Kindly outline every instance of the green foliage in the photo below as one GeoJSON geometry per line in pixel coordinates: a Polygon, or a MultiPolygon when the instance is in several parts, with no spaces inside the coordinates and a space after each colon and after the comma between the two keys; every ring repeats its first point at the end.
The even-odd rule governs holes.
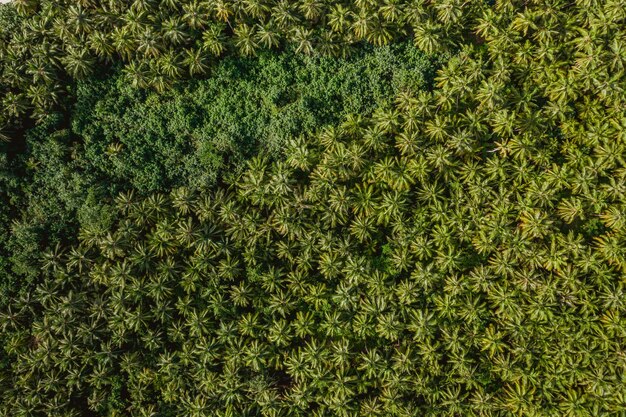
{"type": "Polygon", "coordinates": [[[0,6],[0,40],[5,42],[9,40],[12,34],[19,30],[20,25],[22,20],[19,15],[12,3],[2,3],[0,6]]]}
{"type": "MultiPolygon", "coordinates": [[[[32,282],[36,282],[40,274],[39,260],[44,249],[62,242],[73,242],[70,231],[77,226],[77,220],[84,225],[99,225],[105,229],[111,225],[110,214],[106,213],[106,205],[99,200],[110,193],[97,183],[97,179],[77,154],[77,149],[81,146],[73,140],[67,130],[55,130],[60,121],[50,117],[45,123],[33,129],[27,134],[26,143],[28,150],[10,163],[5,157],[6,170],[9,174],[5,176],[6,191],[4,207],[8,214],[3,222],[6,235],[2,247],[4,251],[2,270],[2,288],[11,288],[11,295],[28,288],[32,282]]],[[[3,296],[0,305],[7,300],[3,296]]]]}
{"type": "Polygon", "coordinates": [[[9,271],[9,252],[7,247],[9,239],[10,228],[9,227],[12,214],[10,209],[9,194],[9,190],[13,185],[15,181],[14,175],[9,168],[6,154],[0,153],[0,187],[3,191],[0,195],[0,300],[7,300],[9,290],[14,284],[9,271]]]}
{"type": "Polygon", "coordinates": [[[175,106],[148,92],[132,92],[119,80],[79,87],[82,115],[71,128],[86,135],[84,144],[66,130],[27,146],[41,166],[24,174],[34,184],[24,197],[15,196],[26,155],[3,159],[0,184],[6,185],[0,222],[21,215],[12,232],[23,244],[25,256],[34,258],[40,245],[25,204],[56,211],[61,199],[72,202],[81,223],[79,244],[54,244],[41,258],[42,274],[35,290],[25,291],[1,309],[0,415],[259,416],[621,416],[626,408],[626,302],[626,116],[625,71],[626,10],[620,0],[389,1],[315,2],[208,0],[204,2],[109,2],[104,15],[99,3],[72,4],[16,0],[16,7],[29,22],[2,47],[4,123],[20,119],[30,107],[39,119],[62,95],[65,74],[84,78],[96,63],[118,61],[127,83],[165,92],[175,106]],[[288,46],[305,55],[340,54],[359,41],[384,44],[408,36],[424,52],[455,50],[427,92],[411,88],[411,62],[398,78],[380,77],[399,89],[393,106],[376,93],[327,112],[325,104],[338,102],[322,85],[334,68],[321,58],[323,73],[305,76],[258,50],[288,46]],[[210,81],[197,81],[170,91],[174,79],[212,71],[237,88],[229,95],[210,81]],[[234,51],[266,62],[270,72],[250,70],[253,61],[225,60],[223,74],[212,65],[217,56],[234,51]],[[124,180],[139,188],[117,196],[114,208],[93,204],[123,187],[124,180]],[[275,75],[283,84],[260,95],[254,88],[275,75]],[[185,158],[195,158],[214,172],[233,172],[209,178],[185,158]],[[203,147],[180,139],[197,130],[207,134],[203,147]],[[233,167],[258,150],[242,174],[233,167]],[[235,137],[217,137],[216,124],[235,137]],[[75,148],[74,169],[64,169],[75,148]],[[208,99],[206,108],[196,102],[197,94],[208,99]],[[50,202],[36,195],[39,189],[51,196],[50,202]],[[116,177],[88,179],[112,171],[116,177]]]}
{"type": "Polygon", "coordinates": [[[142,193],[166,190],[179,186],[202,188],[213,185],[225,170],[230,171],[262,149],[276,155],[283,147],[287,138],[304,133],[310,133],[324,125],[336,123],[348,114],[370,114],[378,105],[390,101],[398,91],[417,91],[431,84],[437,61],[427,57],[409,43],[377,48],[364,47],[347,59],[308,57],[293,53],[277,54],[262,54],[256,58],[227,58],[218,65],[209,78],[184,84],[163,93],[143,91],[132,88],[119,76],[79,84],[72,124],[74,132],[84,140],[84,156],[92,168],[107,176],[111,182],[126,182],[142,193]]]}
{"type": "Polygon", "coordinates": [[[245,2],[230,0],[149,2],[145,1],[129,2],[117,0],[105,4],[86,2],[76,4],[47,0],[18,0],[14,5],[25,21],[7,43],[0,46],[0,52],[6,64],[0,90],[4,107],[9,111],[0,121],[0,126],[17,121],[32,110],[32,115],[37,119],[62,102],[70,78],[83,79],[114,61],[123,62],[126,81],[133,85],[164,91],[171,87],[172,82],[183,77],[206,75],[222,55],[234,53],[241,56],[255,56],[265,49],[290,48],[304,55],[345,56],[355,44],[366,42],[379,47],[412,35],[416,46],[428,54],[453,50],[473,36],[471,23],[485,6],[483,1],[461,3],[447,0],[433,6],[424,3],[401,0],[382,3],[371,1],[330,2],[310,0],[289,1],[279,0],[256,0],[245,2]]]}
{"type": "MultiPolygon", "coordinates": [[[[119,72],[109,77],[79,82],[76,94],[77,100],[67,129],[59,116],[49,117],[26,134],[25,150],[10,160],[5,157],[2,190],[7,190],[0,215],[2,260],[0,266],[0,284],[5,294],[16,294],[29,289],[39,279],[41,250],[55,248],[58,243],[74,243],[78,225],[98,227],[106,230],[111,221],[109,205],[118,192],[134,189],[142,194],[170,190],[177,187],[204,188],[215,185],[223,175],[236,175],[248,159],[262,150],[278,155],[289,137],[309,133],[324,125],[335,123],[349,113],[370,114],[380,104],[391,101],[396,93],[429,87],[441,58],[428,58],[409,43],[374,48],[365,46],[346,59],[305,57],[292,53],[272,55],[263,53],[257,58],[226,58],[218,65],[209,78],[182,85],[163,93],[149,92],[128,86],[119,72]]],[[[7,301],[6,295],[0,298],[0,305],[7,301]]]]}
{"type": "MultiPolygon", "coordinates": [[[[28,302],[16,302],[14,316],[3,315],[2,325],[22,338],[10,346],[12,361],[2,404],[43,413],[78,413],[74,403],[84,403],[100,416],[114,403],[119,413],[137,415],[164,410],[175,415],[316,415],[367,416],[522,415],[552,416],[596,410],[600,416],[623,410],[626,386],[623,382],[626,304],[622,299],[626,261],[624,219],[625,189],[609,185],[626,183],[626,161],[597,158],[614,139],[615,129],[595,141],[563,132],[563,143],[528,149],[529,159],[496,146],[492,131],[478,131],[473,117],[487,122],[498,117],[476,99],[467,96],[448,112],[435,112],[441,92],[399,96],[396,107],[379,108],[371,118],[353,116],[310,137],[291,140],[285,150],[286,160],[271,162],[262,155],[251,160],[246,171],[229,187],[196,194],[185,188],[139,200],[130,192],[115,199],[119,218],[109,231],[82,227],[80,245],[67,250],[57,249],[44,255],[47,278],[28,302]],[[455,117],[457,130],[441,139],[434,120],[455,117]],[[584,177],[591,164],[607,163],[592,176],[584,177]],[[603,222],[600,229],[589,226],[597,217],[603,222]],[[21,325],[33,319],[29,331],[21,325]]],[[[549,137],[557,127],[547,120],[519,131],[549,137]]]]}

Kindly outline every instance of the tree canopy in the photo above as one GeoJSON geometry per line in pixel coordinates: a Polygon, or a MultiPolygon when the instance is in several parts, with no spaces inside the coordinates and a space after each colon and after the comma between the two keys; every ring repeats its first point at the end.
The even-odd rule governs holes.
{"type": "Polygon", "coordinates": [[[1,219],[9,233],[0,229],[0,267],[13,270],[2,283],[11,295],[0,308],[0,416],[382,416],[620,416],[626,411],[626,93],[626,9],[620,0],[373,1],[257,0],[54,2],[47,0],[14,0],[0,15],[14,31],[0,30],[3,144],[0,155],[1,219]]]}
{"type": "MultiPolygon", "coordinates": [[[[143,196],[180,187],[205,190],[216,185],[226,176],[235,177],[245,166],[246,160],[261,151],[274,157],[279,155],[289,137],[313,132],[322,126],[337,123],[349,113],[371,114],[379,105],[392,102],[396,93],[431,88],[435,71],[443,58],[425,55],[408,42],[382,47],[360,47],[348,58],[307,57],[292,51],[277,56],[267,53],[255,58],[227,57],[216,66],[212,77],[182,84],[164,93],[132,88],[118,70],[108,75],[77,82],[75,103],[65,116],[50,116],[37,126],[26,131],[23,147],[0,160],[0,189],[5,190],[2,208],[6,214],[0,221],[3,261],[0,265],[0,306],[7,298],[31,287],[39,278],[41,252],[59,244],[74,244],[79,225],[107,228],[110,222],[112,201],[118,193],[132,190],[143,196]]],[[[17,148],[20,142],[6,144],[17,148]]]]}
{"type": "Polygon", "coordinates": [[[4,386],[4,404],[42,412],[76,416],[78,403],[98,413],[120,408],[133,415],[414,415],[574,415],[593,409],[604,415],[624,408],[624,312],[624,193],[614,187],[626,177],[623,161],[607,161],[591,175],[584,155],[597,155],[606,144],[563,144],[552,149],[535,149],[530,159],[499,149],[471,126],[472,105],[458,117],[458,131],[443,138],[425,122],[436,97],[424,92],[417,96],[399,96],[396,106],[377,110],[370,119],[355,115],[311,137],[294,138],[286,148],[286,160],[270,162],[264,157],[253,158],[240,178],[228,187],[200,195],[183,188],[139,200],[130,192],[116,198],[117,219],[110,231],[82,228],[80,245],[67,249],[58,248],[44,255],[47,280],[3,318],[2,325],[15,332],[7,345],[13,376],[4,386]]]}

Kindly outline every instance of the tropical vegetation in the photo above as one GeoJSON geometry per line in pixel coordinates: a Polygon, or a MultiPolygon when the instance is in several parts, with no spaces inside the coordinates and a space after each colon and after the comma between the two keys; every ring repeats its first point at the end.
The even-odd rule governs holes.
{"type": "Polygon", "coordinates": [[[0,45],[4,140],[0,154],[0,289],[0,416],[602,416],[626,414],[626,78],[626,8],[619,0],[498,0],[494,1],[412,0],[297,1],[255,0],[56,2],[45,0],[16,0],[0,7],[0,45]]]}

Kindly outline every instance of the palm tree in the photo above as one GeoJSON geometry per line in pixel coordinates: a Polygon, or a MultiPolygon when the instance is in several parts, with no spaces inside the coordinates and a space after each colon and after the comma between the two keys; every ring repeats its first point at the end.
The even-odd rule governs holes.
{"type": "Polygon", "coordinates": [[[200,29],[204,27],[208,22],[207,15],[208,15],[207,10],[204,2],[199,2],[196,0],[192,0],[192,1],[184,3],[182,7],[184,13],[182,18],[187,24],[191,29],[200,29]]]}
{"type": "Polygon", "coordinates": [[[203,40],[202,46],[214,55],[217,56],[221,55],[225,49],[225,37],[223,32],[226,27],[224,24],[211,24],[203,34],[202,38],[203,40]]]}
{"type": "Polygon", "coordinates": [[[284,30],[293,27],[298,24],[300,20],[295,12],[294,3],[286,0],[278,0],[274,6],[271,10],[272,20],[276,23],[278,27],[284,30]]]}
{"type": "Polygon", "coordinates": [[[145,65],[143,62],[131,61],[122,71],[126,78],[129,82],[134,88],[144,88],[148,86],[149,82],[149,74],[145,67],[145,65]]]}
{"type": "Polygon", "coordinates": [[[350,27],[351,23],[351,18],[352,14],[350,10],[342,5],[341,3],[337,3],[332,6],[331,10],[327,16],[329,25],[333,32],[344,33],[350,27]]]}
{"type": "Polygon", "coordinates": [[[270,6],[263,0],[245,0],[243,8],[248,16],[253,19],[259,21],[264,21],[267,14],[270,10],[270,6]]]}
{"type": "Polygon", "coordinates": [[[299,26],[296,26],[293,30],[293,32],[291,36],[291,40],[296,44],[296,52],[303,53],[309,55],[313,53],[313,31],[299,26]]]}
{"type": "Polygon", "coordinates": [[[351,234],[357,238],[361,243],[371,240],[376,229],[375,224],[373,217],[358,215],[353,220],[350,225],[350,230],[351,234]]]}
{"type": "Polygon", "coordinates": [[[258,45],[255,40],[255,28],[246,24],[247,23],[242,23],[235,27],[234,31],[235,43],[239,50],[242,54],[247,56],[256,55],[256,51],[258,47],[258,45]]]}
{"type": "Polygon", "coordinates": [[[315,23],[325,14],[326,5],[324,1],[320,0],[301,0],[298,7],[304,18],[315,23]]]}
{"type": "Polygon", "coordinates": [[[167,75],[168,79],[172,79],[180,77],[181,71],[181,66],[180,57],[174,50],[170,49],[162,54],[156,61],[158,70],[156,71],[160,74],[167,75]]]}
{"type": "Polygon", "coordinates": [[[50,61],[39,57],[34,57],[26,62],[27,69],[25,73],[32,76],[32,81],[34,84],[43,83],[41,82],[49,83],[53,82],[54,76],[54,71],[50,61]]]}
{"type": "Polygon", "coordinates": [[[177,12],[179,8],[180,3],[174,0],[161,0],[161,5],[169,12],[177,12]]]}
{"type": "Polygon", "coordinates": [[[40,84],[34,84],[29,87],[26,94],[34,107],[33,113],[33,117],[44,117],[47,115],[47,111],[53,107],[53,105],[57,103],[58,97],[58,92],[57,90],[58,86],[54,85],[38,83],[40,84]]]}
{"type": "Polygon", "coordinates": [[[416,46],[428,54],[432,54],[441,48],[441,33],[443,32],[441,26],[434,23],[429,20],[413,27],[414,35],[414,42],[416,46]]]}
{"type": "Polygon", "coordinates": [[[103,59],[107,62],[110,61],[115,51],[115,47],[108,33],[103,32],[99,31],[92,31],[88,37],[88,43],[89,47],[99,58],[103,59]]]}
{"type": "Polygon", "coordinates": [[[140,33],[149,29],[148,24],[148,10],[130,7],[122,17],[124,24],[122,28],[135,35],[140,33]]]}
{"type": "Polygon", "coordinates": [[[386,0],[383,5],[380,6],[379,11],[380,15],[384,19],[386,23],[394,23],[398,22],[403,18],[405,14],[404,5],[400,0],[386,0]]]}
{"type": "Polygon", "coordinates": [[[111,36],[112,44],[117,52],[121,57],[127,61],[131,61],[131,57],[135,54],[136,50],[137,42],[131,31],[125,27],[115,27],[112,32],[111,36]]]}
{"type": "Polygon", "coordinates": [[[182,18],[178,16],[171,16],[164,21],[163,21],[161,26],[162,34],[163,38],[167,41],[173,46],[176,46],[185,43],[188,37],[187,33],[185,31],[185,27],[182,18]]]}
{"type": "MultiPolygon", "coordinates": [[[[130,9],[124,8],[132,12],[147,12],[153,9],[155,5],[154,4],[154,0],[133,0],[132,5],[131,3],[130,9]]],[[[110,2],[110,3],[114,4],[118,2],[110,2]]]]}
{"type": "Polygon", "coordinates": [[[354,18],[351,25],[351,29],[357,40],[364,39],[372,32],[372,29],[375,24],[374,17],[369,13],[371,13],[368,9],[362,8],[358,14],[354,14],[354,18]]]}
{"type": "Polygon", "coordinates": [[[279,45],[281,36],[280,31],[277,30],[270,21],[269,23],[262,25],[257,25],[256,33],[259,44],[266,48],[270,49],[279,45]]]}
{"type": "Polygon", "coordinates": [[[381,22],[379,19],[376,19],[373,24],[366,37],[367,40],[375,45],[380,46],[385,45],[391,42],[394,36],[393,29],[396,25],[390,25],[390,24],[381,22]]]}
{"type": "Polygon", "coordinates": [[[91,18],[88,12],[79,4],[77,5],[71,5],[67,8],[66,15],[66,20],[67,24],[73,27],[73,33],[77,35],[89,33],[93,28],[93,23],[91,18]]]}
{"type": "Polygon", "coordinates": [[[67,266],[68,270],[75,268],[78,272],[80,274],[90,265],[92,261],[88,255],[88,249],[85,247],[79,246],[70,250],[67,259],[67,266]]]}
{"type": "Polygon", "coordinates": [[[30,0],[16,0],[13,4],[18,13],[22,16],[27,16],[35,12],[38,5],[36,1],[30,0]]]}
{"type": "Polygon", "coordinates": [[[67,54],[62,61],[64,64],[66,69],[71,76],[75,78],[83,78],[89,75],[92,71],[95,61],[91,56],[88,49],[86,48],[75,49],[70,47],[67,51],[67,54]]]}
{"type": "Polygon", "coordinates": [[[19,118],[26,112],[27,108],[27,103],[23,93],[19,93],[7,92],[4,96],[2,103],[4,111],[11,117],[19,118]]]}
{"type": "Polygon", "coordinates": [[[162,43],[160,35],[151,29],[147,28],[137,35],[137,52],[141,54],[145,59],[153,58],[157,58],[161,55],[162,49],[162,43]]]}
{"type": "Polygon", "coordinates": [[[328,56],[338,56],[342,50],[342,46],[340,42],[340,38],[334,32],[328,31],[323,31],[320,36],[317,42],[317,50],[321,55],[328,56]]]}

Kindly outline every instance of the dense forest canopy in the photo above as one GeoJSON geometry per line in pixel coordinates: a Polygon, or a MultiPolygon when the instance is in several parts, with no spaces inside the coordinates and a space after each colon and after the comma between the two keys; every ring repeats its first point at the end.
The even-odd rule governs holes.
{"type": "Polygon", "coordinates": [[[208,189],[225,175],[236,176],[245,165],[245,160],[261,150],[270,155],[279,155],[288,137],[311,133],[323,126],[337,123],[345,116],[356,113],[369,114],[380,104],[392,102],[397,92],[431,87],[435,71],[443,57],[427,57],[408,42],[382,47],[357,49],[348,59],[312,57],[286,52],[280,55],[263,54],[258,59],[230,57],[219,63],[211,78],[191,81],[163,93],[133,88],[126,83],[118,70],[108,76],[77,82],[75,101],[67,121],[56,115],[26,133],[24,151],[4,163],[6,195],[15,213],[10,223],[8,217],[3,221],[7,253],[1,281],[4,293],[13,293],[39,276],[41,249],[54,247],[57,243],[74,241],[79,224],[107,228],[112,216],[110,205],[118,192],[134,190],[142,196],[183,186],[198,189],[208,189]]]}
{"type": "Polygon", "coordinates": [[[48,0],[15,0],[0,7],[0,193],[0,416],[601,416],[626,414],[626,77],[626,7],[621,1],[507,0],[485,1],[435,0],[280,0],[162,0],[53,2],[48,0]]]}

